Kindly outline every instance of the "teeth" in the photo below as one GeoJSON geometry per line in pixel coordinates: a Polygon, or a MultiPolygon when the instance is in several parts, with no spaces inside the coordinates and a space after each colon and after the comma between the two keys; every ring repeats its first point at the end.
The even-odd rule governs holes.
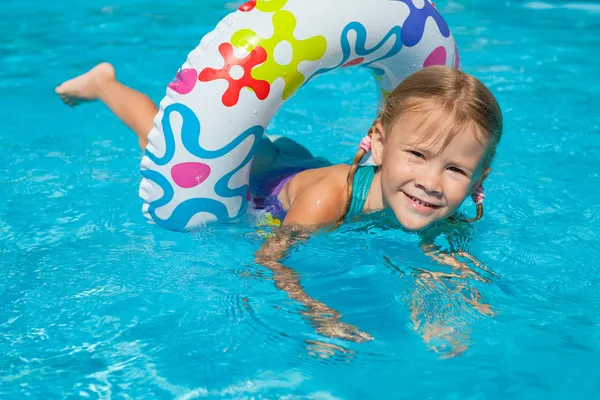
{"type": "Polygon", "coordinates": [[[409,196],[412,200],[418,204],[423,205],[429,207],[436,207],[432,204],[423,202],[414,197],[410,196],[409,196]]]}

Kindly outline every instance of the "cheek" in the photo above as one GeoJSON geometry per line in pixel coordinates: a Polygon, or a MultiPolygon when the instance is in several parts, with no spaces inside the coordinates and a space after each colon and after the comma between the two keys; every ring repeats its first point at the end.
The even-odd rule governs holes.
{"type": "Polygon", "coordinates": [[[458,207],[468,196],[470,185],[470,181],[466,182],[458,181],[450,181],[445,187],[445,195],[448,203],[454,206],[458,207]]]}
{"type": "Polygon", "coordinates": [[[387,154],[387,162],[383,162],[382,169],[383,175],[387,182],[395,185],[402,184],[414,173],[414,168],[408,161],[402,152],[391,153],[391,152],[387,154]]]}
{"type": "Polygon", "coordinates": [[[382,176],[383,180],[382,185],[392,191],[398,191],[402,186],[406,184],[409,179],[410,173],[407,168],[397,164],[389,166],[385,172],[384,170],[382,176]]]}

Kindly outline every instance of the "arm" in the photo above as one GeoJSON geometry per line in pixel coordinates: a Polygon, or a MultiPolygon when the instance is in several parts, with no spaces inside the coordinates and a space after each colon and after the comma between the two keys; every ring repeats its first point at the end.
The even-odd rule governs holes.
{"type": "Polygon", "coordinates": [[[452,274],[437,273],[438,277],[455,278],[471,278],[481,282],[490,283],[489,279],[482,276],[477,272],[470,268],[466,263],[459,261],[456,257],[456,255],[466,258],[473,262],[476,266],[492,275],[496,275],[480,263],[472,256],[465,252],[447,253],[440,251],[440,247],[435,245],[432,240],[424,239],[420,242],[419,246],[423,253],[439,264],[449,266],[458,273],[452,274]]]}
{"type": "Polygon", "coordinates": [[[341,314],[323,303],[313,298],[306,293],[300,282],[298,274],[290,268],[282,264],[281,260],[285,258],[290,248],[302,241],[307,239],[311,233],[320,228],[327,225],[330,220],[331,212],[328,201],[321,199],[315,207],[315,199],[310,196],[304,196],[295,201],[282,226],[276,230],[275,235],[268,238],[257,252],[255,261],[269,269],[273,272],[273,278],[277,288],[284,291],[292,299],[302,304],[307,309],[302,314],[308,316],[318,332],[326,336],[355,341],[362,341],[371,339],[369,335],[358,331],[356,327],[340,322],[341,314]]]}
{"type": "Polygon", "coordinates": [[[436,351],[443,351],[447,357],[461,354],[467,348],[470,330],[468,324],[468,318],[477,315],[468,312],[464,305],[468,304],[482,316],[491,316],[495,315],[490,305],[484,302],[481,295],[473,286],[469,285],[468,280],[473,279],[480,282],[489,283],[490,279],[483,276],[458,259],[457,255],[471,260],[479,269],[488,272],[491,276],[495,275],[470,255],[464,252],[448,253],[441,252],[439,247],[434,244],[432,237],[424,237],[420,243],[420,247],[424,253],[439,264],[452,267],[454,273],[447,273],[422,270],[417,271],[415,285],[410,306],[412,319],[415,331],[420,332],[426,344],[436,351]],[[430,308],[433,303],[439,305],[433,312],[430,308]]]}
{"type": "Polygon", "coordinates": [[[328,307],[323,303],[309,296],[305,291],[300,282],[298,274],[293,270],[280,262],[286,256],[289,249],[301,241],[307,239],[312,230],[311,228],[303,227],[288,228],[284,227],[277,230],[274,236],[268,238],[257,252],[255,261],[273,272],[273,279],[278,289],[283,290],[292,299],[304,305],[307,310],[306,315],[316,317],[320,314],[324,316],[329,316],[339,318],[340,314],[336,311],[328,307]]]}
{"type": "Polygon", "coordinates": [[[299,281],[297,273],[293,270],[280,262],[287,254],[290,248],[299,242],[307,239],[313,229],[306,227],[291,227],[285,226],[276,230],[275,235],[269,237],[257,252],[255,262],[259,263],[272,271],[275,284],[281,290],[285,291],[289,297],[301,303],[310,311],[327,310],[326,306],[306,294],[299,281]]]}

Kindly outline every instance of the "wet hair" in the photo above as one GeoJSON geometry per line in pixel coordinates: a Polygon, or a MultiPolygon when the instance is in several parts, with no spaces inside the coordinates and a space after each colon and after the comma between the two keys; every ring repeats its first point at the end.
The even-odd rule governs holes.
{"type": "MultiPolygon", "coordinates": [[[[412,113],[420,115],[419,129],[423,132],[421,140],[434,139],[434,144],[443,139],[441,151],[459,134],[469,128],[475,131],[476,137],[486,148],[484,169],[490,166],[502,133],[502,113],[498,103],[489,89],[475,77],[460,71],[445,66],[431,66],[418,71],[409,76],[394,89],[384,103],[368,133],[371,137],[377,124],[381,124],[384,136],[390,133],[392,129],[405,115],[412,113]]],[[[358,149],[347,177],[347,203],[343,214],[338,223],[343,222],[347,215],[351,203],[354,177],[359,164],[366,153],[363,149],[358,149]]],[[[477,203],[477,217],[466,222],[470,222],[480,219],[483,214],[483,206],[477,203]]]]}

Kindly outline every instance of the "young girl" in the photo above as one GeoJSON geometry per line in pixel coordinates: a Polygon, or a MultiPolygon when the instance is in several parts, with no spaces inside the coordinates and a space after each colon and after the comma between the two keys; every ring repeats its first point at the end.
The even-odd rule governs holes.
{"type": "MultiPolygon", "coordinates": [[[[407,230],[423,232],[422,249],[440,263],[451,265],[462,273],[473,273],[453,257],[439,254],[427,238],[427,228],[439,221],[454,218],[455,212],[467,197],[472,196],[477,206],[476,221],[483,216],[483,183],[490,172],[490,166],[502,132],[502,116],[500,107],[492,94],[477,78],[451,68],[436,66],[423,69],[406,78],[389,96],[368,133],[362,140],[352,165],[334,165],[312,168],[310,153],[288,140],[263,140],[253,162],[251,180],[259,182],[260,204],[283,222],[279,234],[269,238],[257,254],[257,261],[273,270],[276,284],[293,298],[303,304],[319,332],[329,336],[358,340],[368,339],[369,335],[359,332],[356,328],[341,322],[339,313],[307,295],[302,288],[295,273],[280,262],[300,233],[328,226],[336,226],[361,214],[387,209],[393,212],[398,222],[407,230]],[[371,153],[374,165],[359,165],[367,152],[371,153]],[[265,184],[261,176],[276,177],[265,184]]],[[[145,148],[157,107],[148,97],[119,83],[111,64],[103,63],[88,72],[57,87],[56,91],[68,105],[74,106],[85,100],[101,100],[137,135],[141,148],[145,148]]],[[[482,312],[488,311],[475,297],[470,302],[482,312]]]]}

